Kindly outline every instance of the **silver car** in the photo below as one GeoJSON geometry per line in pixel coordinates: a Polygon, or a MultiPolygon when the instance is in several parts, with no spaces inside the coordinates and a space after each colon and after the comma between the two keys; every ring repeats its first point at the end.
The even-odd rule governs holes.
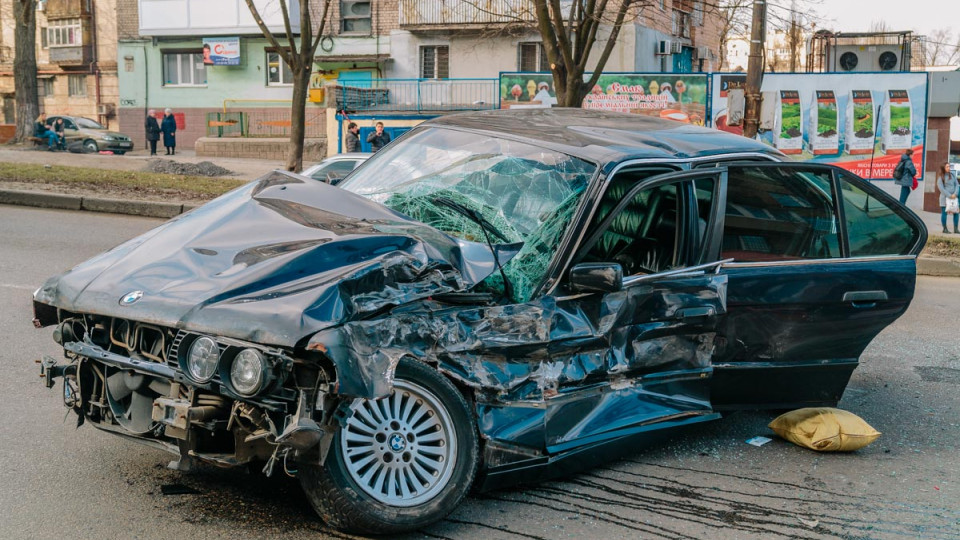
{"type": "Polygon", "coordinates": [[[374,154],[370,153],[358,152],[349,153],[339,154],[325,159],[319,163],[304,170],[301,174],[310,178],[331,184],[336,186],[340,181],[361,164],[374,154]]]}

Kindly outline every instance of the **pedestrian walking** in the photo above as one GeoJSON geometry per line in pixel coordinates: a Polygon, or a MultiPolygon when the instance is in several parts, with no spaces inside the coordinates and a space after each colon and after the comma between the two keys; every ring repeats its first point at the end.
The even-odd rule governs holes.
{"type": "Polygon", "coordinates": [[[375,126],[375,132],[369,134],[366,141],[371,144],[371,152],[377,152],[391,141],[390,135],[384,131],[384,124],[381,122],[377,122],[375,126]]]}
{"type": "Polygon", "coordinates": [[[65,123],[62,117],[57,117],[53,124],[52,129],[57,135],[57,145],[58,149],[62,150],[66,150],[65,133],[65,123]]]}
{"type": "Polygon", "coordinates": [[[150,109],[145,120],[145,128],[146,138],[148,142],[151,156],[156,155],[157,144],[160,138],[161,129],[155,115],[156,113],[154,109],[150,109]]]}
{"type": "Polygon", "coordinates": [[[45,113],[41,113],[36,119],[34,136],[41,139],[47,139],[49,151],[54,151],[58,141],[57,134],[53,131],[49,129],[46,123],[46,118],[45,113]]]}
{"type": "Polygon", "coordinates": [[[160,130],[163,135],[163,143],[166,150],[166,155],[175,155],[176,139],[175,140],[176,128],[176,121],[170,108],[165,108],[165,114],[160,126],[160,130]]]}
{"type": "Polygon", "coordinates": [[[914,188],[914,183],[917,172],[911,157],[914,151],[908,147],[901,156],[900,160],[894,170],[894,184],[901,186],[899,201],[905,205],[910,193],[914,188]]]}
{"type": "Polygon", "coordinates": [[[944,162],[938,169],[936,175],[937,186],[940,194],[939,199],[941,210],[941,221],[943,229],[943,233],[949,233],[947,226],[947,214],[952,213],[953,229],[953,233],[960,234],[960,229],[958,229],[958,222],[960,222],[960,211],[958,211],[958,194],[960,194],[960,184],[956,175],[952,173],[948,162],[944,162]]]}
{"type": "Polygon", "coordinates": [[[347,127],[346,142],[346,152],[359,152],[360,150],[359,128],[356,123],[350,122],[347,127]]]}

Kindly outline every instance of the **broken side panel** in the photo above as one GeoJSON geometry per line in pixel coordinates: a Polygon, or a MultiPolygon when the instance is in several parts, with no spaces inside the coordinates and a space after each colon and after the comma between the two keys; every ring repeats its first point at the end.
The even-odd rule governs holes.
{"type": "Polygon", "coordinates": [[[461,384],[475,389],[481,433],[501,455],[486,456],[501,463],[546,457],[584,446],[618,439],[629,433],[712,418],[707,382],[710,376],[716,321],[726,312],[726,276],[702,274],[668,277],[628,284],[624,290],[606,294],[588,294],[562,298],[548,296],[520,305],[454,308],[431,302],[397,312],[382,320],[350,323],[339,329],[323,332],[314,339],[324,343],[337,366],[340,393],[373,399],[387,394],[391,388],[375,375],[389,372],[402,356],[413,355],[433,364],[461,384]]]}

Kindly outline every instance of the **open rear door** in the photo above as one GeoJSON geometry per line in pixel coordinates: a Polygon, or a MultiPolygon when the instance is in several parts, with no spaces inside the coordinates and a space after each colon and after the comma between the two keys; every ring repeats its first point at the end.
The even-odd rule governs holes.
{"type": "Polygon", "coordinates": [[[711,390],[713,406],[719,409],[754,408],[783,408],[837,404],[866,345],[883,329],[904,313],[913,297],[915,284],[915,257],[927,239],[924,226],[915,215],[874,186],[835,167],[784,163],[729,165],[724,211],[720,215],[722,238],[714,259],[734,259],[720,270],[728,279],[728,314],[721,322],[711,390]]]}

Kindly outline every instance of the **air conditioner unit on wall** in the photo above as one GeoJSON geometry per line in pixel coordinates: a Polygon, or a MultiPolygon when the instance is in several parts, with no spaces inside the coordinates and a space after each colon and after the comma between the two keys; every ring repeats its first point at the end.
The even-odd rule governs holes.
{"type": "Polygon", "coordinates": [[[673,41],[669,43],[671,43],[670,52],[673,53],[681,53],[683,48],[683,44],[681,42],[673,41]]]}
{"type": "Polygon", "coordinates": [[[102,103],[98,105],[98,115],[106,116],[111,117],[115,114],[115,109],[114,104],[110,103],[102,103]]]}
{"type": "Polygon", "coordinates": [[[700,59],[706,59],[710,56],[711,52],[709,48],[705,46],[701,46],[697,48],[697,57],[700,59]]]}
{"type": "Polygon", "coordinates": [[[839,45],[830,49],[828,53],[827,65],[830,71],[847,72],[866,72],[887,71],[891,72],[909,70],[909,61],[904,62],[902,46],[895,44],[889,45],[839,45]]]}
{"type": "Polygon", "coordinates": [[[656,54],[661,55],[666,55],[671,54],[672,42],[668,40],[662,40],[658,42],[658,46],[656,54]]]}

